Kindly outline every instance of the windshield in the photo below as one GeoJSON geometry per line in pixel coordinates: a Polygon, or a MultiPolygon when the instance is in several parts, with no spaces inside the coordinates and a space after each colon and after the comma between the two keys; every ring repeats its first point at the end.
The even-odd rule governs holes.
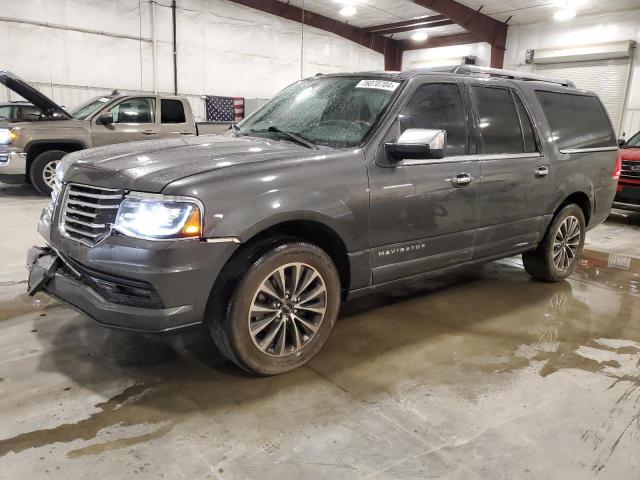
{"type": "Polygon", "coordinates": [[[640,132],[639,132],[631,138],[624,146],[624,147],[629,148],[635,148],[640,147],[640,132]]]}
{"type": "Polygon", "coordinates": [[[286,132],[293,134],[313,144],[335,147],[354,147],[360,145],[373,126],[387,107],[392,96],[402,82],[367,78],[355,77],[318,77],[297,82],[281,92],[252,116],[239,124],[237,131],[237,135],[264,136],[287,140],[286,132]]]}
{"type": "Polygon", "coordinates": [[[112,100],[112,98],[106,97],[98,97],[90,100],[76,107],[69,112],[72,116],[78,119],[84,120],[85,119],[97,111],[103,106],[107,103],[112,100]]]}

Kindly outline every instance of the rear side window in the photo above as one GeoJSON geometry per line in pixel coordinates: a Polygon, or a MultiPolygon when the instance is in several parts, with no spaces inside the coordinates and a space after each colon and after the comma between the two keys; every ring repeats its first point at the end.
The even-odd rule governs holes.
{"type": "Polygon", "coordinates": [[[524,150],[524,153],[533,153],[537,152],[537,148],[536,139],[532,123],[530,118],[522,101],[519,96],[514,94],[517,109],[520,120],[524,150]]]}
{"type": "Polygon", "coordinates": [[[163,99],[161,101],[161,123],[185,123],[185,115],[183,103],[179,100],[163,99]]]}
{"type": "Polygon", "coordinates": [[[511,91],[506,89],[487,87],[471,86],[472,100],[476,107],[478,114],[478,124],[480,136],[480,152],[484,154],[512,154],[525,153],[523,138],[523,132],[520,125],[520,118],[511,91]]]}
{"type": "Polygon", "coordinates": [[[552,137],[559,150],[570,149],[617,147],[616,137],[609,119],[598,97],[542,91],[536,91],[536,95],[548,120],[552,133],[552,137]]]}
{"type": "Polygon", "coordinates": [[[447,134],[447,155],[462,155],[467,153],[467,121],[460,91],[457,84],[434,84],[421,85],[409,100],[399,115],[401,132],[411,128],[446,130],[447,134]]]}

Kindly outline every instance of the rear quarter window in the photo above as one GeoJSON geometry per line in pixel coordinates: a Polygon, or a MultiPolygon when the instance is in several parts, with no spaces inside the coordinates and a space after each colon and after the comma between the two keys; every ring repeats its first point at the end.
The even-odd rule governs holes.
{"type": "Polygon", "coordinates": [[[608,116],[598,97],[545,91],[536,91],[535,93],[551,128],[552,138],[559,150],[596,148],[617,147],[617,140],[608,116]]]}

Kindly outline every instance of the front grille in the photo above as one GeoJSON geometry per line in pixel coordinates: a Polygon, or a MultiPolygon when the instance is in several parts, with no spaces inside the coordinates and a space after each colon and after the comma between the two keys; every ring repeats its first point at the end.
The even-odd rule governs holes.
{"type": "Polygon", "coordinates": [[[78,184],[68,184],[65,189],[59,224],[62,234],[68,238],[82,243],[88,246],[93,246],[110,234],[110,226],[115,222],[117,212],[124,195],[124,191],[78,184]]]}
{"type": "Polygon", "coordinates": [[[640,162],[632,161],[622,161],[621,177],[640,179],[640,162]]]}

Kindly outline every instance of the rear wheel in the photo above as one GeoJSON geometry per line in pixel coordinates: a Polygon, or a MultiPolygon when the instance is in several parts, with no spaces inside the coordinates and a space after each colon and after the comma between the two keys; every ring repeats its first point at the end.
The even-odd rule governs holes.
{"type": "Polygon", "coordinates": [[[34,160],[31,165],[29,173],[31,182],[38,192],[44,195],[49,195],[53,189],[55,176],[55,170],[59,162],[68,152],[57,150],[51,150],[39,154],[34,160]]]}
{"type": "Polygon", "coordinates": [[[575,270],[584,245],[586,229],[586,224],[584,214],[581,208],[575,204],[569,204],[562,208],[555,217],[541,244],[533,251],[522,255],[524,267],[533,278],[549,282],[557,282],[565,279],[571,275],[575,270]]]}
{"type": "Polygon", "coordinates": [[[272,375],[282,373],[303,365],[317,353],[327,340],[337,317],[340,306],[340,282],[338,273],[330,257],[315,245],[297,241],[288,241],[267,248],[247,270],[240,280],[228,303],[226,315],[210,319],[210,331],[214,341],[223,354],[247,371],[260,375],[272,375]]]}

